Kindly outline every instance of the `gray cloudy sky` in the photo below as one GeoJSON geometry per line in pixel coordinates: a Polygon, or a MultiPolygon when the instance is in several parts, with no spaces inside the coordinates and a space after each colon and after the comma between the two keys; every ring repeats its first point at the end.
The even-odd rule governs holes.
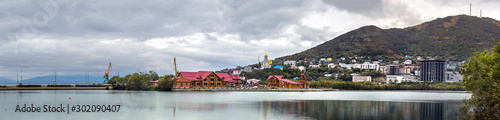
{"type": "Polygon", "coordinates": [[[57,70],[59,74],[83,74],[88,71],[96,75],[102,75],[106,70],[109,61],[113,63],[112,76],[118,72],[123,75],[138,71],[156,70],[160,75],[173,73],[173,57],[177,57],[179,71],[217,70],[256,63],[267,51],[271,59],[303,51],[351,30],[367,25],[374,25],[385,28],[413,26],[423,22],[450,15],[469,14],[469,3],[472,3],[473,15],[478,16],[481,8],[484,16],[500,20],[500,11],[496,8],[500,6],[500,2],[492,0],[330,0],[175,0],[88,0],[81,1],[70,0],[9,0],[0,2],[0,77],[16,78],[16,70],[22,70],[25,78],[48,75],[52,75],[57,70]]]}

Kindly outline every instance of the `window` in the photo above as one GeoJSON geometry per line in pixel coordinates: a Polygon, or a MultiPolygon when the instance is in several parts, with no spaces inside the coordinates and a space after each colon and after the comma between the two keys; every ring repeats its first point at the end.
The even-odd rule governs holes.
{"type": "Polygon", "coordinates": [[[213,84],[215,83],[210,83],[211,86],[215,85],[213,84]]]}
{"type": "Polygon", "coordinates": [[[207,78],[205,78],[204,81],[207,81],[207,78]]]}
{"type": "Polygon", "coordinates": [[[194,83],[191,83],[191,86],[194,86],[194,83]]]}
{"type": "Polygon", "coordinates": [[[220,83],[217,83],[217,86],[220,86],[220,83]]]}
{"type": "Polygon", "coordinates": [[[211,81],[214,81],[214,78],[211,78],[211,81]]]}
{"type": "Polygon", "coordinates": [[[204,83],[204,86],[207,86],[207,83],[204,83]]]}
{"type": "Polygon", "coordinates": [[[214,77],[213,73],[212,75],[211,73],[210,77],[214,77]]]}
{"type": "Polygon", "coordinates": [[[197,86],[200,86],[201,84],[202,83],[197,83],[197,86]]]}
{"type": "Polygon", "coordinates": [[[223,86],[226,86],[226,83],[223,83],[223,86]]]}
{"type": "Polygon", "coordinates": [[[217,81],[220,81],[220,79],[217,79],[217,81]]]}

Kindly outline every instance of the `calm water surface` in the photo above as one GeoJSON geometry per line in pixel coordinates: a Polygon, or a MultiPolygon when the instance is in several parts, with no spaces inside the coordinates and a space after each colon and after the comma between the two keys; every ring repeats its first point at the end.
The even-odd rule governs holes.
{"type": "Polygon", "coordinates": [[[457,119],[459,115],[458,108],[464,104],[460,100],[471,97],[471,93],[448,91],[345,91],[323,92],[168,92],[146,91],[76,90],[22,90],[18,91],[0,91],[0,120],[49,119],[78,119],[109,120],[124,119],[133,120],[146,119],[153,120],[176,119],[180,120],[203,119],[212,119],[216,120],[225,119],[249,120],[300,119],[383,119],[457,119]],[[119,112],[72,112],[71,107],[76,105],[122,105],[119,112]],[[43,112],[44,105],[69,107],[70,112],[43,112]],[[17,105],[23,108],[24,103],[29,106],[41,107],[42,112],[15,112],[17,105]]]}

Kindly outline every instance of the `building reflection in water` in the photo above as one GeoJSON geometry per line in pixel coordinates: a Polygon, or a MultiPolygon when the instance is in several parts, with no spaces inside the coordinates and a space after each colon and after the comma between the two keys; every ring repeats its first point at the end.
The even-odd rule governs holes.
{"type": "Polygon", "coordinates": [[[317,119],[458,119],[459,115],[458,108],[463,105],[460,101],[423,102],[398,102],[376,101],[333,101],[311,100],[304,101],[273,101],[263,102],[264,114],[264,119],[270,114],[281,116],[283,115],[288,116],[317,119]],[[265,110],[272,107],[272,111],[265,110]]]}

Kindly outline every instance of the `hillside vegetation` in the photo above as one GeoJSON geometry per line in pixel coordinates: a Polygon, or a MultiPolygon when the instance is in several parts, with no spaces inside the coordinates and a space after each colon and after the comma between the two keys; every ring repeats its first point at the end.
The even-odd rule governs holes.
{"type": "Polygon", "coordinates": [[[305,59],[332,58],[363,56],[373,59],[377,59],[400,58],[405,55],[420,56],[442,57],[442,59],[463,60],[470,58],[475,51],[482,51],[493,47],[493,39],[500,39],[500,22],[490,18],[481,18],[473,16],[459,15],[441,18],[418,25],[401,29],[400,28],[382,29],[376,26],[365,26],[338,36],[317,46],[296,54],[291,55],[278,58],[275,60],[300,60],[305,59]]]}

